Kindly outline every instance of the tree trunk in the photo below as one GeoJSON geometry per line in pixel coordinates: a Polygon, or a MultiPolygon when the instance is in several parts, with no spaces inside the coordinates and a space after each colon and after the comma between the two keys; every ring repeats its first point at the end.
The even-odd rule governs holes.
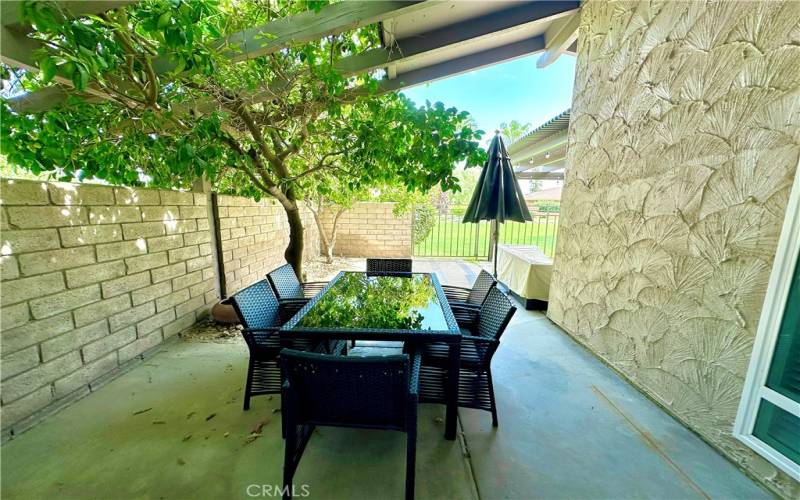
{"type": "Polygon", "coordinates": [[[333,261],[333,245],[329,240],[322,220],[324,212],[324,205],[322,199],[320,198],[317,204],[317,209],[313,207],[312,203],[307,201],[307,204],[313,215],[315,223],[317,227],[321,246],[321,250],[326,258],[326,263],[331,264],[333,261]]]}
{"type": "Polygon", "coordinates": [[[298,277],[304,281],[302,265],[304,245],[304,233],[300,211],[296,201],[292,200],[290,205],[284,205],[289,225],[290,234],[289,235],[289,242],[284,254],[285,259],[293,268],[298,277]]]}

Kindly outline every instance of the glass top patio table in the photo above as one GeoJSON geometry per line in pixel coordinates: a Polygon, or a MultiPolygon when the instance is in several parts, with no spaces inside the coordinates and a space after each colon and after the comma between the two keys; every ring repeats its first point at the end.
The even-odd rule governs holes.
{"type": "Polygon", "coordinates": [[[384,273],[340,272],[321,292],[304,307],[281,329],[285,332],[311,331],[341,332],[343,337],[364,339],[393,337],[402,340],[412,340],[423,337],[427,340],[434,340],[430,337],[448,337],[459,334],[459,329],[435,274],[419,273],[384,273]]]}
{"type": "Polygon", "coordinates": [[[424,273],[371,273],[342,271],[279,330],[281,337],[313,339],[318,341],[334,339],[355,340],[395,340],[414,343],[435,342],[446,342],[449,346],[449,356],[446,395],[445,438],[452,441],[456,437],[461,338],[460,330],[436,275],[424,273]]]}

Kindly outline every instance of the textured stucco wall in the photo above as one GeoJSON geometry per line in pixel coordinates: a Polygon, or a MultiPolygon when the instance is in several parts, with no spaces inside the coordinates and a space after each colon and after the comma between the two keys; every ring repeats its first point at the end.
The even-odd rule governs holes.
{"type": "Polygon", "coordinates": [[[591,1],[584,5],[581,22],[568,156],[569,169],[562,201],[562,217],[550,298],[549,317],[631,379],[640,388],[780,495],[798,498],[799,484],[731,437],[733,425],[800,147],[800,2],[619,2],[591,1]]]}

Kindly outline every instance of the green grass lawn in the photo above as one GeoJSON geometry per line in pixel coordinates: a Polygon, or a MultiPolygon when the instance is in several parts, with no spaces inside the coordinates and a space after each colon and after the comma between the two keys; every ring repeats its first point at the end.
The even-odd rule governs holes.
{"type": "MultiPolygon", "coordinates": [[[[488,258],[489,238],[491,227],[488,221],[477,224],[465,224],[452,220],[447,220],[440,218],[424,241],[414,245],[414,255],[422,257],[426,256],[437,257],[488,258]]],[[[500,225],[500,243],[523,245],[537,245],[546,255],[553,257],[558,229],[558,218],[553,216],[547,217],[536,217],[534,222],[522,223],[511,222],[500,225]]]]}

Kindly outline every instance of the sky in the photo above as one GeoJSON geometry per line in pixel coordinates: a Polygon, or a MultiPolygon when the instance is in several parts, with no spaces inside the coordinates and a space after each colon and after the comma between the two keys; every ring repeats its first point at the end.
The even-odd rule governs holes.
{"type": "MultiPolygon", "coordinates": [[[[466,110],[473,116],[479,128],[486,132],[481,145],[487,147],[495,129],[502,123],[516,120],[521,123],[531,123],[533,129],[571,106],[574,75],[575,58],[568,55],[561,56],[552,64],[542,69],[536,69],[536,54],[451,77],[408,89],[401,92],[421,106],[426,100],[443,102],[447,106],[454,106],[460,110],[466,110]]],[[[560,185],[561,181],[548,180],[535,183],[520,180],[522,191],[546,189],[560,185]]]]}
{"type": "Polygon", "coordinates": [[[441,101],[447,106],[454,106],[460,110],[466,110],[474,117],[479,127],[486,132],[483,142],[487,145],[494,131],[501,123],[516,120],[522,123],[530,122],[534,128],[570,107],[573,87],[575,58],[568,55],[563,56],[544,69],[536,69],[537,54],[451,77],[405,90],[401,92],[421,106],[426,99],[432,102],[441,101]]]}

